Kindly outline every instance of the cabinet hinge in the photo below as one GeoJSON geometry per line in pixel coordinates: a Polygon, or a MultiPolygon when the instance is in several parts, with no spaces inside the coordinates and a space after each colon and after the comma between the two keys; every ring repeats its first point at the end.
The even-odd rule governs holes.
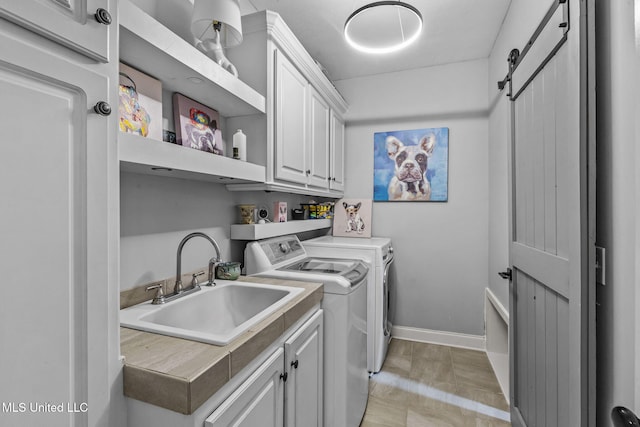
{"type": "Polygon", "coordinates": [[[280,375],[280,379],[284,382],[286,382],[288,377],[288,373],[286,372],[285,372],[280,375]]]}

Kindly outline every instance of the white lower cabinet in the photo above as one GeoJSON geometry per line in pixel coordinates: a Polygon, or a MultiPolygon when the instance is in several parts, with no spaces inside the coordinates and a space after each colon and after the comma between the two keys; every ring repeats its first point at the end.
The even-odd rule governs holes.
{"type": "Polygon", "coordinates": [[[263,427],[283,427],[284,388],[282,383],[285,378],[283,371],[284,357],[283,349],[279,348],[227,399],[223,403],[205,422],[205,427],[263,427]]]}
{"type": "Polygon", "coordinates": [[[285,395],[285,426],[290,427],[323,427],[323,312],[320,310],[285,342],[285,367],[288,371],[285,395]]]}
{"type": "Polygon", "coordinates": [[[286,340],[283,347],[278,348],[205,420],[204,427],[322,427],[323,420],[323,311],[319,310],[286,340]]]}

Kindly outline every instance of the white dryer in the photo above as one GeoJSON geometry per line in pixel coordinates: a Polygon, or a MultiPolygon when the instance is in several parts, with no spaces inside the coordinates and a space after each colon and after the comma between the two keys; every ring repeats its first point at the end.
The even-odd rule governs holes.
{"type": "Polygon", "coordinates": [[[308,255],[331,258],[350,258],[361,259],[369,264],[367,328],[367,370],[372,373],[379,372],[385,359],[391,336],[392,323],[389,317],[391,280],[390,282],[389,271],[394,259],[394,254],[391,239],[383,237],[361,238],[324,236],[301,242],[308,255]]]}

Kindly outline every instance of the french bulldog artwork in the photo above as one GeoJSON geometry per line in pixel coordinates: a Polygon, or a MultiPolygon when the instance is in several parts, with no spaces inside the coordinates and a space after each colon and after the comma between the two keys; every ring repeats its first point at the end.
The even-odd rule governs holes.
{"type": "Polygon", "coordinates": [[[360,201],[356,204],[348,204],[347,202],[343,202],[342,205],[346,212],[346,233],[355,232],[359,234],[362,234],[365,228],[365,224],[362,218],[358,212],[362,204],[360,201]]]}
{"type": "Polygon", "coordinates": [[[422,200],[426,201],[430,200],[431,194],[431,187],[426,175],[428,164],[428,160],[431,156],[435,147],[436,141],[434,135],[430,134],[422,137],[419,143],[414,145],[405,146],[400,140],[393,136],[387,137],[386,142],[387,153],[390,159],[394,161],[395,167],[395,173],[388,186],[388,196],[389,200],[422,200]]]}
{"type": "Polygon", "coordinates": [[[423,129],[411,131],[384,132],[375,134],[376,152],[374,170],[374,201],[447,201],[448,143],[448,128],[438,128],[436,129],[423,129]]]}

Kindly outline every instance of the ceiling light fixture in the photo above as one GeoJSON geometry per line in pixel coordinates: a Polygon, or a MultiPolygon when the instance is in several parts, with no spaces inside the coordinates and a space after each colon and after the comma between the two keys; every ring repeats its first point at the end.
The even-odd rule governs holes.
{"type": "Polygon", "coordinates": [[[366,5],[353,12],[346,21],[344,28],[345,38],[350,45],[356,49],[367,53],[378,54],[390,53],[405,48],[416,40],[422,31],[423,19],[417,8],[401,1],[378,1],[366,5]]]}

